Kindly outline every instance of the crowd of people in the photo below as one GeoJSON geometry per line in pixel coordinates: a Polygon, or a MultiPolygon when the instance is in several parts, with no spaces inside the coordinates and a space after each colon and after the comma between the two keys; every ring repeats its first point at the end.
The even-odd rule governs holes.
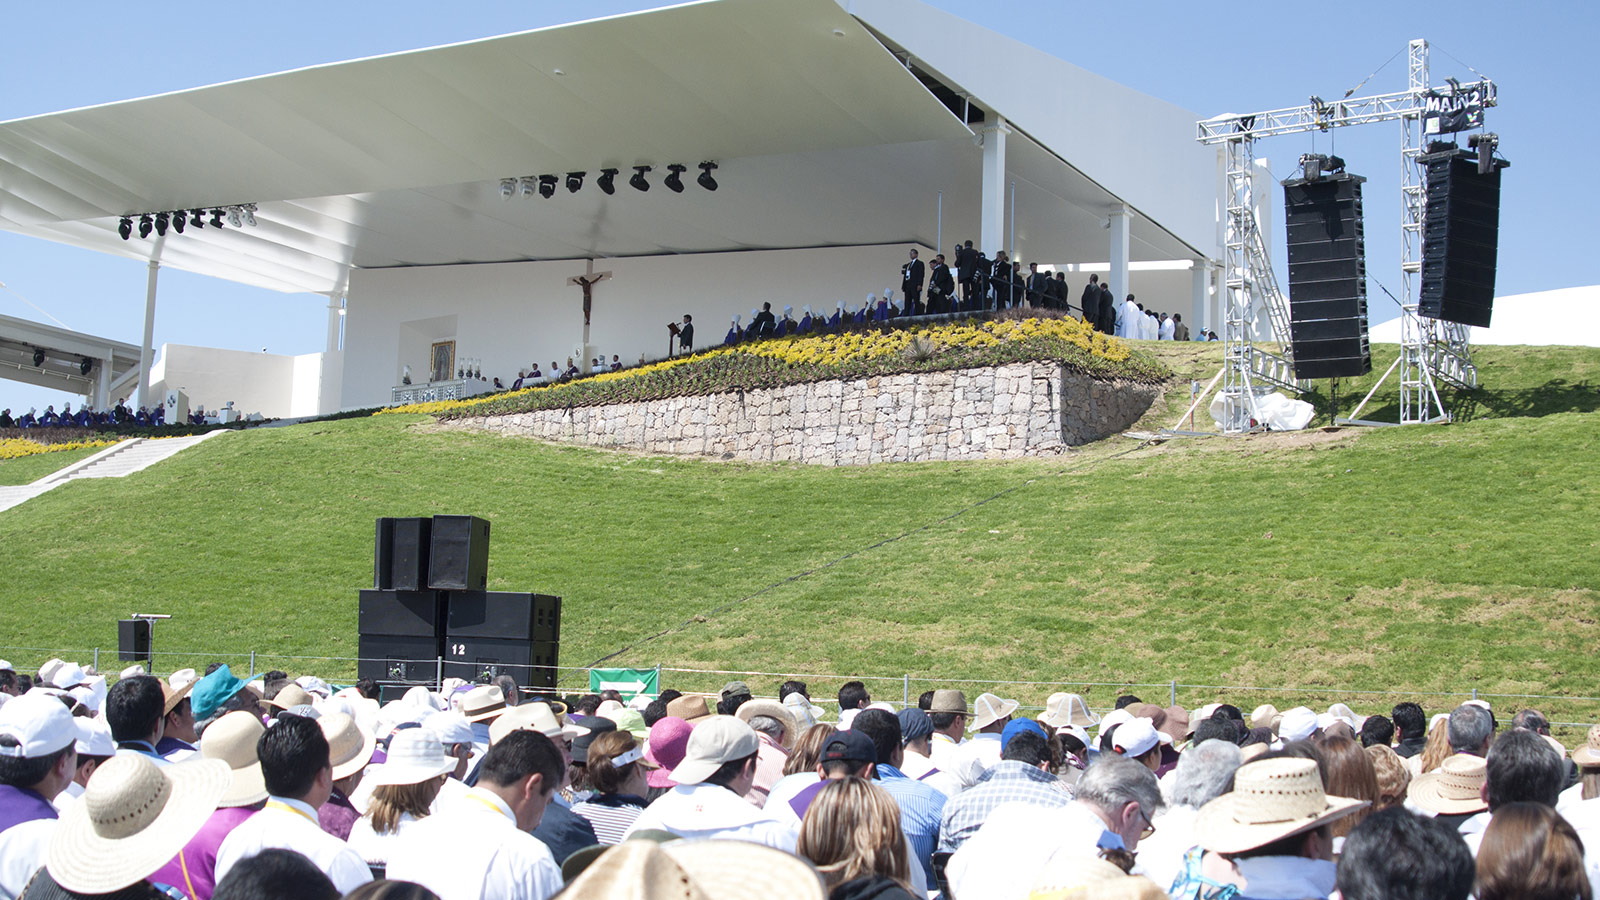
{"type": "Polygon", "coordinates": [[[787,681],[767,700],[736,680],[716,694],[554,696],[520,689],[510,676],[411,688],[388,700],[371,680],[343,688],[277,671],[246,681],[221,664],[154,677],[133,666],[114,680],[59,658],[26,675],[0,660],[0,897],[33,900],[95,896],[205,900],[542,900],[546,898],[805,898],[809,900],[1152,898],[1345,898],[1349,900],[1593,898],[1600,887],[1600,725],[1569,755],[1538,710],[1522,709],[1502,725],[1487,702],[1472,701],[1429,719],[1415,702],[1363,717],[1339,702],[1324,711],[1210,704],[1191,711],[1123,696],[1100,715],[1078,693],[1054,693],[1036,718],[996,694],[934,689],[903,709],[873,699],[859,680],[838,689],[836,713],[814,703],[805,682],[787,681]]]}
{"type": "MultiPolygon", "coordinates": [[[[97,431],[114,431],[121,429],[162,427],[168,425],[165,406],[131,408],[121,399],[110,409],[98,409],[83,403],[74,411],[70,403],[64,403],[60,411],[48,404],[42,414],[35,407],[20,415],[13,416],[11,408],[0,409],[0,429],[17,428],[23,429],[44,428],[91,428],[97,431]]],[[[208,411],[202,406],[196,406],[188,415],[185,424],[196,426],[240,421],[241,417],[234,409],[233,401],[229,401],[220,409],[208,411]]],[[[253,422],[264,421],[260,414],[254,413],[241,418],[253,422]]]]}

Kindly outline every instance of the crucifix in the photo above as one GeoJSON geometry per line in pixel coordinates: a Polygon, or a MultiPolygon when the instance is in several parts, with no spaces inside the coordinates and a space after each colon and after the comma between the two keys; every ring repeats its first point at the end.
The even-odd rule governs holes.
{"type": "Polygon", "coordinates": [[[612,277],[612,272],[608,271],[596,273],[593,268],[593,258],[586,260],[586,274],[579,276],[568,277],[567,284],[581,287],[583,294],[583,308],[584,320],[581,359],[579,360],[580,372],[589,373],[590,369],[589,348],[592,302],[592,289],[595,284],[612,277]]]}

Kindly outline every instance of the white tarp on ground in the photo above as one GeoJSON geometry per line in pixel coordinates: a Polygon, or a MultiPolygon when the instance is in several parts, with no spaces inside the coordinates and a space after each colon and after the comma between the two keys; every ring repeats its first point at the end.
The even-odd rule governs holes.
{"type": "MultiPolygon", "coordinates": [[[[1600,346],[1600,284],[1496,297],[1491,328],[1472,328],[1470,341],[1474,345],[1600,346]]],[[[1371,326],[1369,338],[1372,343],[1401,343],[1400,318],[1371,326]]]]}
{"type": "MultiPolygon", "coordinates": [[[[1305,429],[1314,415],[1314,406],[1305,401],[1291,399],[1281,393],[1273,392],[1257,399],[1257,409],[1260,415],[1260,423],[1273,431],[1289,431],[1305,429]]],[[[1209,408],[1210,413],[1221,429],[1226,427],[1223,395],[1219,391],[1214,397],[1209,408]]]]}

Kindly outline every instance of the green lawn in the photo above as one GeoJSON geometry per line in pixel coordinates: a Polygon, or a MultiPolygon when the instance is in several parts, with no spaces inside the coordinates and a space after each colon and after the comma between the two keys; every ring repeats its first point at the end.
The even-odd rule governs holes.
{"type": "MultiPolygon", "coordinates": [[[[421,416],[390,416],[246,431],[209,442],[128,479],[75,482],[0,515],[6,563],[6,644],[24,648],[114,648],[116,619],[136,611],[173,614],[157,631],[158,669],[227,659],[348,677],[354,664],[295,661],[286,656],[354,656],[356,590],[370,585],[373,520],[379,516],[471,512],[494,522],[490,589],[546,591],[564,596],[562,664],[584,665],[621,651],[609,664],[894,677],[868,686],[890,700],[948,679],[1097,682],[1090,700],[1108,704],[1122,683],[1144,683],[1143,696],[1166,703],[1169,683],[1295,688],[1268,694],[1184,688],[1177,699],[1189,705],[1223,694],[1248,709],[1265,700],[1331,702],[1331,688],[1600,696],[1600,660],[1593,653],[1600,616],[1600,475],[1594,468],[1599,350],[1481,348],[1485,389],[1453,400],[1466,421],[1440,426],[1180,440],[1151,445],[1117,437],[1057,458],[1016,462],[903,464],[841,469],[643,457],[443,429],[421,416]]],[[[1169,426],[1187,403],[1187,377],[1209,380],[1221,356],[1217,345],[1157,348],[1182,379],[1142,425],[1169,426]]],[[[1600,720],[1600,701],[1538,701],[1558,721],[1600,720]]],[[[714,689],[725,676],[668,675],[667,685],[714,689]]],[[[1,648],[7,659],[31,666],[51,654],[1,648]]],[[[1051,686],[1006,689],[1038,705],[1051,686]]],[[[839,679],[817,678],[813,693],[831,696],[839,679]]],[[[1430,712],[1457,701],[1422,697],[1430,712]]]]}
{"type": "Polygon", "coordinates": [[[24,485],[55,472],[105,449],[100,447],[57,451],[0,461],[0,485],[24,485]]]}

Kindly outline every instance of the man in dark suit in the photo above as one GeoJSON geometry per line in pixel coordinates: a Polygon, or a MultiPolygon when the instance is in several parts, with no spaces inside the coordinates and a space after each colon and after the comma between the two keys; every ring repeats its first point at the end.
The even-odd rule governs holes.
{"type": "Polygon", "coordinates": [[[1051,280],[1049,274],[1038,271],[1038,262],[1030,262],[1027,283],[1027,299],[1030,306],[1042,308],[1052,306],[1051,299],[1051,280]]]}
{"type": "Polygon", "coordinates": [[[921,311],[921,295],[925,277],[925,265],[918,257],[917,249],[911,248],[909,261],[902,266],[902,291],[904,298],[904,308],[907,315],[918,315],[921,311]]]}
{"type": "Polygon", "coordinates": [[[1086,286],[1081,297],[1083,321],[1093,328],[1099,329],[1100,307],[1100,289],[1098,281],[1098,275],[1092,274],[1089,282],[1086,286]]]}
{"type": "Polygon", "coordinates": [[[954,280],[943,254],[938,254],[933,262],[930,280],[928,304],[928,313],[947,313],[951,311],[951,303],[954,293],[954,280]]]}
{"type": "Polygon", "coordinates": [[[957,277],[961,285],[961,300],[964,308],[970,308],[977,290],[974,281],[977,276],[979,253],[973,246],[973,242],[969,240],[958,250],[955,258],[957,277]]]}
{"type": "Polygon", "coordinates": [[[682,323],[680,327],[678,337],[680,354],[687,354],[692,352],[694,331],[691,315],[685,314],[682,318],[682,323]]]}
{"type": "Polygon", "coordinates": [[[1053,302],[1054,307],[1065,312],[1070,310],[1067,285],[1065,279],[1065,271],[1058,270],[1052,283],[1053,302]]]}
{"type": "Polygon", "coordinates": [[[747,336],[754,337],[770,337],[776,328],[776,320],[774,315],[771,311],[771,302],[764,302],[761,311],[755,315],[752,322],[751,331],[747,336]]]}
{"type": "Polygon", "coordinates": [[[1116,332],[1116,302],[1108,285],[1100,284],[1100,302],[1101,306],[1099,321],[1101,331],[1109,335],[1116,332]]]}

